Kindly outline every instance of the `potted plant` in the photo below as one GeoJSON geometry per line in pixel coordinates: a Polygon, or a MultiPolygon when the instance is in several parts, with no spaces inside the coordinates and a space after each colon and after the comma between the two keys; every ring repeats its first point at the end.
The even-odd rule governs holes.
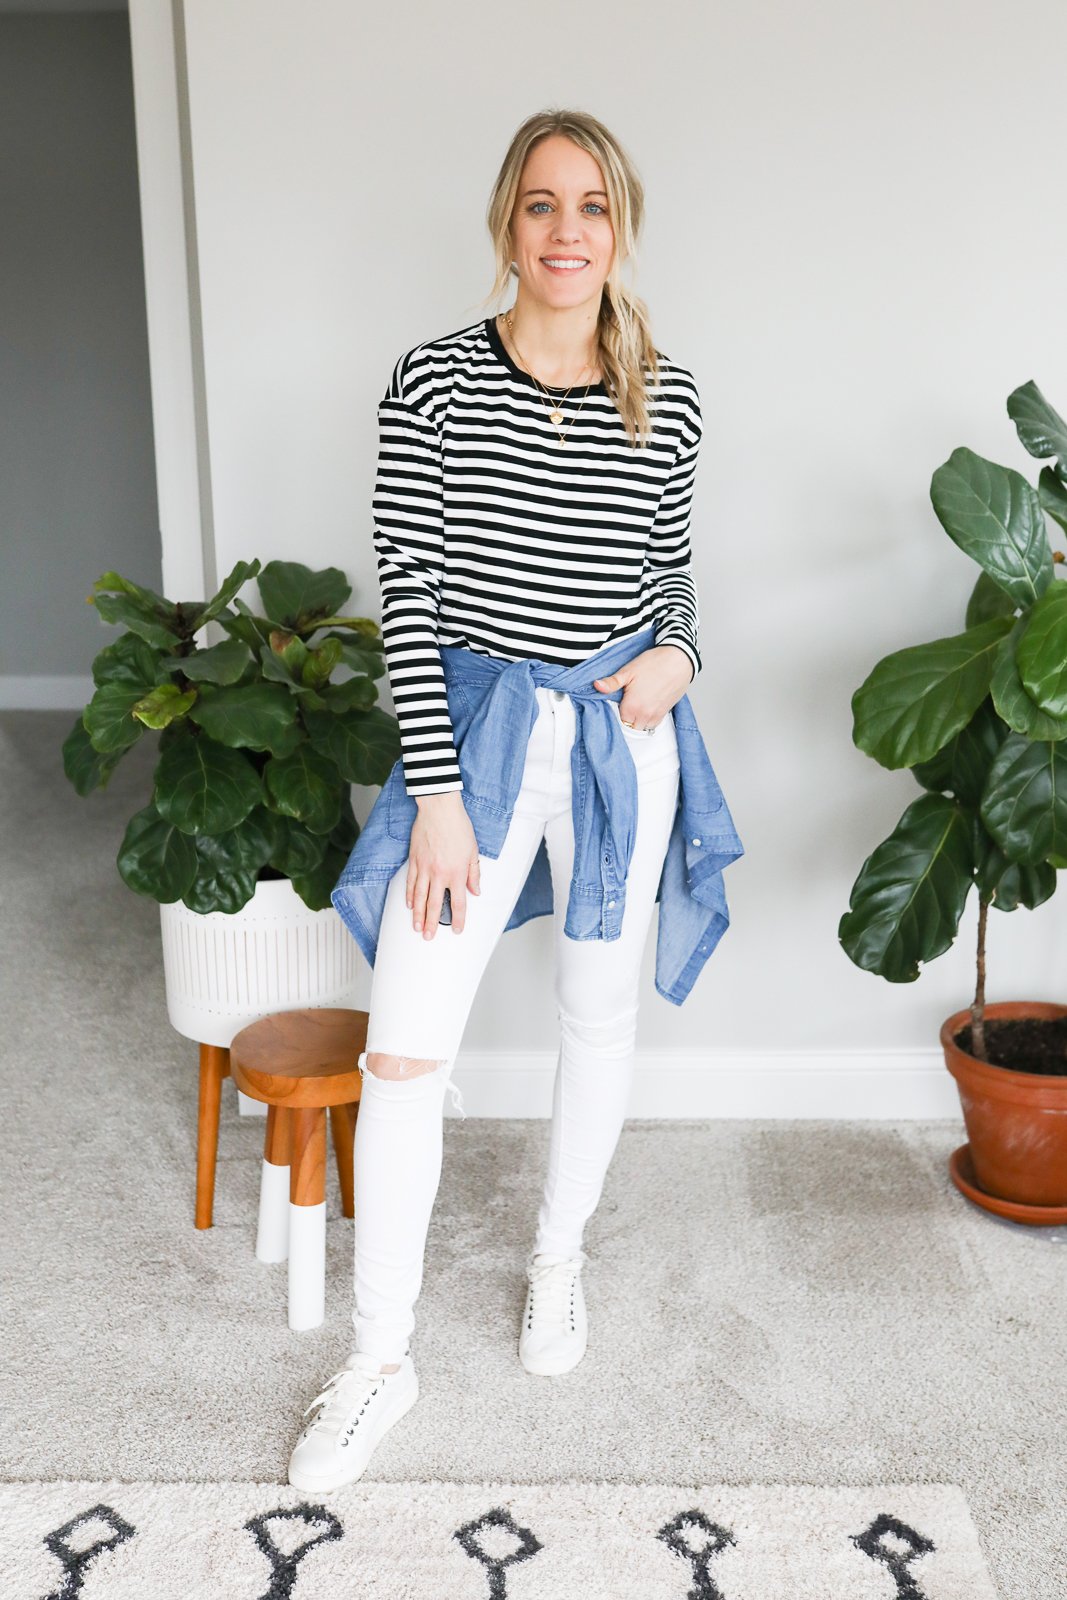
{"type": "Polygon", "coordinates": [[[1067,1006],[1035,1001],[985,1003],[985,941],[988,909],[1034,908],[1051,897],[1067,857],[1067,584],[1055,578],[1065,554],[1049,545],[1049,521],[1067,530],[1067,426],[1031,381],[1012,391],[1006,406],[1022,444],[1035,459],[1050,458],[1034,487],[1024,476],[960,447],[933,473],[929,497],[946,534],[981,568],[966,605],[964,632],[896,651],[877,663],[852,697],[854,744],[888,769],[910,768],[922,791],[862,865],[837,933],[850,960],[892,982],[914,982],[921,967],[951,946],[972,885],[978,893],[977,982],[972,1005],[947,1018],[940,1031],[946,1064],[957,1084],[969,1141],[949,1161],[954,1184],[979,1205],[1020,1222],[1067,1222],[1067,1006]]]}
{"type": "Polygon", "coordinates": [[[398,722],[375,704],[384,666],[379,625],[370,618],[339,615],[351,588],[340,569],[313,570],[298,562],[238,563],[209,602],[172,602],[110,571],[98,579],[88,597],[104,621],[126,629],[92,663],[95,692],[63,743],[64,772],[80,795],[104,786],[123,755],[150,734],[159,734],[152,795],[128,823],[117,857],[118,872],[130,888],[160,903],[168,1015],[178,1031],[207,1045],[226,1047],[244,1023],[281,1008],[348,1003],[356,976],[356,948],[329,898],[358,834],[348,786],[382,784],[399,755],[398,722]],[[237,591],[257,577],[261,612],[252,611],[237,591]],[[211,646],[195,639],[210,622],[228,636],[211,646]],[[344,681],[332,681],[338,668],[348,669],[344,681]]]}

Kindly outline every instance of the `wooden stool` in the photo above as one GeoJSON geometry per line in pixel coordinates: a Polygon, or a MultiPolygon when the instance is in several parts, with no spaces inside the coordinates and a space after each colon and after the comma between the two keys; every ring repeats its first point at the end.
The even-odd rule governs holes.
{"type": "Polygon", "coordinates": [[[268,1105],[256,1250],[257,1259],[274,1262],[288,1258],[288,1321],[291,1329],[308,1329],[321,1325],[325,1312],[325,1208],[326,1112],[329,1108],[345,1216],[353,1216],[353,1142],[362,1082],[357,1057],[365,1049],[368,1012],[345,1008],[312,1008],[273,1014],[240,1029],[229,1046],[229,1067],[236,1086],[249,1096],[268,1105]]]}

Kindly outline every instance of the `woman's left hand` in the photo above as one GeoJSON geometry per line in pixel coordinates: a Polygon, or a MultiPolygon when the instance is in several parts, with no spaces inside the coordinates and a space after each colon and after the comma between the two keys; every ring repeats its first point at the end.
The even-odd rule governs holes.
{"type": "Polygon", "coordinates": [[[667,644],[646,649],[608,677],[594,680],[594,687],[607,693],[623,687],[624,693],[619,705],[621,719],[639,729],[654,728],[682,697],[694,677],[693,664],[685,651],[676,645],[667,644]]]}

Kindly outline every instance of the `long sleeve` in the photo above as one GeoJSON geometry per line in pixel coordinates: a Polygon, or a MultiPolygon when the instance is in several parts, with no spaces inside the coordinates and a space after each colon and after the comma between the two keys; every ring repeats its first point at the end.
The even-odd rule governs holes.
{"type": "Polygon", "coordinates": [[[702,436],[702,418],[695,386],[688,398],[678,451],[651,530],[647,558],[656,592],[662,604],[661,616],[656,627],[656,645],[673,644],[682,648],[691,660],[694,680],[702,665],[698,648],[700,620],[697,591],[691,567],[690,516],[697,460],[702,436]]]}
{"type": "Polygon", "coordinates": [[[379,455],[373,501],[374,539],[382,601],[383,647],[400,734],[405,789],[411,796],[463,789],[440,656],[437,620],[444,565],[442,457],[440,433],[425,404],[405,397],[405,365],[411,353],[397,361],[387,392],[378,405],[379,455]]]}

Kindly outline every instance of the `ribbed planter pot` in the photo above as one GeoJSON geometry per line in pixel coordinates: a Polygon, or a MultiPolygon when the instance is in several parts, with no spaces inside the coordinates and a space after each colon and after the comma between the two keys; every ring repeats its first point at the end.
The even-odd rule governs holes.
{"type": "MultiPolygon", "coordinates": [[[[972,1020],[969,1007],[948,1017],[939,1031],[947,1068],[956,1080],[970,1148],[955,1152],[949,1169],[956,1187],[986,1209],[1021,1222],[1067,1223],[1067,1077],[1025,1072],[980,1060],[961,1048],[955,1038],[972,1020]]],[[[1067,1016],[1067,1006],[1050,1002],[1018,1001],[987,1004],[984,1015],[990,1020],[1025,1018],[1056,1019],[1067,1016]]]]}
{"type": "Polygon", "coordinates": [[[251,899],[238,913],[196,913],[179,901],[160,905],[166,997],[169,1019],[179,1033],[200,1043],[228,1048],[236,1032],[248,1023],[279,1010],[353,1005],[358,979],[359,948],[333,906],[313,912],[302,901],[288,878],[260,880],[251,899]]]}

